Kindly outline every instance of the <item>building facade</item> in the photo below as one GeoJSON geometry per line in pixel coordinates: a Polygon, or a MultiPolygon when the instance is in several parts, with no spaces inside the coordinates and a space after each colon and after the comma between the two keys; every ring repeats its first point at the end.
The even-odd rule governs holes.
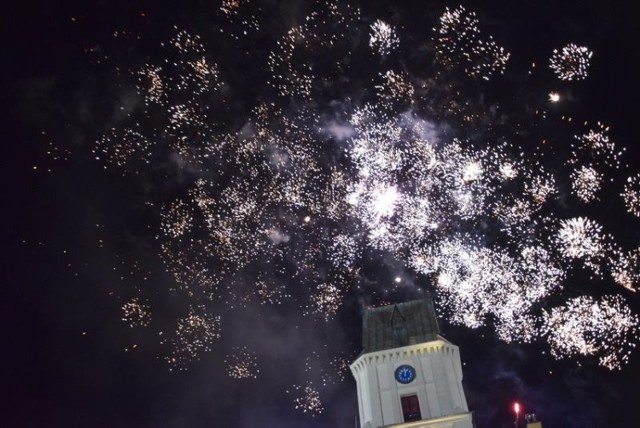
{"type": "Polygon", "coordinates": [[[363,353],[349,366],[356,380],[361,428],[397,427],[434,428],[473,428],[472,415],[469,411],[462,385],[462,370],[458,347],[438,335],[438,327],[432,299],[425,299],[365,310],[363,317],[363,353]]]}

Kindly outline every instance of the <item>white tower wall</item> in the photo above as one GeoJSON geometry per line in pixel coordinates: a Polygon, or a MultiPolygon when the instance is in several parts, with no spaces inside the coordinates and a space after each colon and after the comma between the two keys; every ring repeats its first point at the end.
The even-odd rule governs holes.
{"type": "Polygon", "coordinates": [[[437,340],[406,346],[366,353],[357,358],[350,366],[357,383],[358,398],[361,426],[375,428],[392,426],[396,427],[435,428],[473,428],[472,418],[468,408],[462,385],[462,371],[458,347],[438,336],[437,340]],[[402,396],[417,394],[422,421],[404,422],[401,401],[402,396]],[[395,369],[404,364],[411,365],[416,370],[416,377],[409,383],[403,384],[396,381],[394,375],[395,369]]]}

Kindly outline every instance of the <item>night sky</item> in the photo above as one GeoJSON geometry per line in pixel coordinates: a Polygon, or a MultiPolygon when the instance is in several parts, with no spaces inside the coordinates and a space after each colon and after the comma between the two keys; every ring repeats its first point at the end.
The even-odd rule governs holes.
{"type": "MultiPolygon", "coordinates": [[[[600,366],[601,354],[552,356],[546,334],[525,343],[507,343],[496,335],[497,315],[488,309],[482,326],[473,329],[456,320],[456,301],[436,284],[437,275],[421,272],[411,261],[416,247],[435,248],[451,236],[479,236],[483,246],[515,253],[514,238],[555,247],[542,223],[585,216],[597,220],[623,252],[640,248],[640,219],[626,208],[620,194],[628,177],[637,176],[640,81],[640,19],[623,5],[594,0],[578,5],[567,2],[343,2],[334,10],[320,2],[260,0],[232,2],[21,2],[3,14],[3,92],[8,112],[3,115],[3,274],[0,299],[4,344],[0,425],[8,427],[353,427],[358,412],[355,383],[345,366],[361,352],[361,313],[363,308],[435,295],[442,336],[460,346],[468,401],[478,427],[513,427],[512,403],[517,400],[548,427],[634,427],[640,387],[640,364],[637,350],[618,371],[600,366]],[[556,195],[510,236],[495,211],[465,217],[443,202],[442,232],[411,241],[371,240],[371,221],[396,221],[402,214],[383,214],[348,208],[346,189],[364,175],[353,145],[360,131],[352,116],[366,105],[375,106],[367,124],[390,117],[429,125],[423,134],[443,147],[457,138],[468,153],[510,153],[536,174],[541,164],[557,178],[556,195]],[[477,15],[481,36],[511,53],[503,73],[486,68],[475,74],[465,70],[464,55],[452,51],[438,55],[434,36],[441,14],[462,4],[477,15]],[[627,147],[617,166],[601,167],[606,176],[593,204],[576,197],[571,174],[574,136],[602,121],[618,148],[627,147]],[[585,80],[560,80],[549,67],[550,55],[570,42],[593,50],[585,80]],[[399,42],[384,54],[369,46],[371,26],[378,18],[395,28],[399,42]],[[389,69],[412,85],[413,93],[375,88],[389,69]],[[297,26],[305,39],[288,59],[283,60],[286,32],[297,26]],[[162,68],[163,95],[154,101],[151,71],[162,68]],[[308,89],[290,75],[307,72],[311,79],[308,89]],[[337,236],[349,243],[338,258],[337,236]],[[547,98],[555,90],[561,97],[557,104],[547,98]],[[206,58],[210,68],[199,68],[198,58],[206,58]],[[335,35],[330,48],[320,38],[335,35]],[[541,152],[545,162],[528,162],[541,152]]],[[[617,296],[637,315],[640,311],[638,295],[614,283],[605,259],[600,272],[550,249],[565,274],[559,287],[547,292],[528,309],[537,317],[579,296],[617,296]]],[[[519,191],[517,183],[493,187],[483,203],[492,209],[519,191]]],[[[397,174],[399,192],[410,193],[411,164],[397,174]]],[[[630,270],[640,279],[638,258],[630,270]]],[[[446,188],[435,196],[449,202],[446,188]]]]}

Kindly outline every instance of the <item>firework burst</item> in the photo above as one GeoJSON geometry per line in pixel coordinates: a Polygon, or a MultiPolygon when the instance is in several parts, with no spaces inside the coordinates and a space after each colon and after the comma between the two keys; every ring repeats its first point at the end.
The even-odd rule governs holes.
{"type": "Polygon", "coordinates": [[[591,59],[593,52],[586,47],[577,45],[570,43],[559,50],[555,49],[550,60],[550,67],[559,79],[564,80],[582,80],[586,79],[591,59]]]}
{"type": "MultiPolygon", "coordinates": [[[[92,154],[102,165],[129,175],[154,177],[154,167],[169,169],[178,182],[157,184],[158,225],[150,242],[175,282],[168,290],[187,300],[190,309],[175,318],[175,333],[163,337],[171,367],[183,368],[220,344],[226,320],[245,312],[284,311],[314,325],[336,322],[342,309],[359,298],[375,306],[389,298],[389,290],[403,290],[403,283],[362,286],[360,273],[366,258],[383,254],[419,276],[422,289],[430,287],[442,312],[452,322],[473,328],[490,327],[502,341],[547,342],[555,356],[597,356],[601,364],[612,369],[626,362],[637,319],[625,304],[623,294],[599,300],[580,296],[543,311],[548,302],[560,297],[573,273],[586,271],[600,281],[609,271],[621,294],[638,288],[637,251],[617,244],[599,217],[564,212],[564,203],[599,205],[611,172],[619,168],[624,150],[614,143],[610,129],[602,124],[559,130],[571,146],[568,156],[558,160],[545,135],[522,131],[523,124],[546,120],[547,100],[535,112],[505,113],[499,102],[490,105],[474,96],[505,74],[510,54],[483,31],[476,13],[463,8],[446,9],[437,22],[426,53],[433,66],[416,72],[393,58],[402,55],[396,28],[380,20],[363,20],[358,9],[334,2],[314,5],[306,18],[280,34],[268,53],[256,56],[251,76],[269,75],[254,83],[257,95],[242,114],[227,105],[225,96],[233,89],[227,66],[212,54],[202,38],[181,30],[163,46],[163,56],[131,71],[130,79],[140,98],[139,108],[118,128],[108,130],[94,145],[92,154]],[[359,55],[368,60],[366,68],[348,60],[359,55]],[[575,198],[564,198],[567,178],[575,198]],[[358,75],[370,76],[360,85],[352,85],[358,75]]],[[[592,53],[571,44],[551,57],[551,68],[561,80],[584,79],[592,53]]],[[[226,354],[227,373],[236,380],[257,377],[259,353],[238,346],[226,354]]],[[[321,383],[298,382],[290,390],[295,407],[309,414],[322,413],[321,383]]],[[[262,29],[248,1],[224,1],[219,13],[225,21],[246,28],[262,29]]],[[[149,325],[150,298],[126,302],[123,316],[130,325],[149,325]]],[[[638,216],[638,177],[632,175],[622,193],[628,212],[638,216]]]]}

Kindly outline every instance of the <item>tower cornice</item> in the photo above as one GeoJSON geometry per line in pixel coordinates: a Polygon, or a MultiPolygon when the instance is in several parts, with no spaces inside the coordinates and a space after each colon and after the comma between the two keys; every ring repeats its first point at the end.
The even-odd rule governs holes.
{"type": "Polygon", "coordinates": [[[364,353],[359,356],[350,366],[352,373],[356,374],[360,369],[366,365],[373,364],[377,364],[399,360],[404,360],[412,357],[430,353],[439,352],[445,354],[453,354],[457,352],[459,347],[439,336],[437,340],[385,350],[364,353]]]}

